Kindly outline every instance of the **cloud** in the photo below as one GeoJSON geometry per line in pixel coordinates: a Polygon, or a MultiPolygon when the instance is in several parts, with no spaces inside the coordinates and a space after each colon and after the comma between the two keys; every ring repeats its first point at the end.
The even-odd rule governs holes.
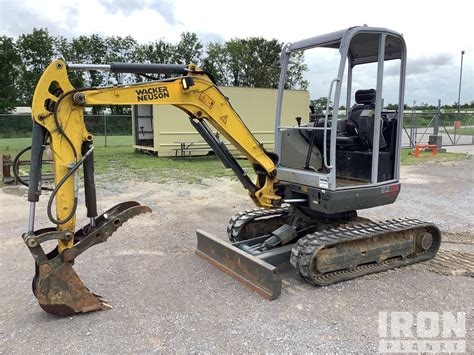
{"type": "Polygon", "coordinates": [[[217,33],[203,32],[197,32],[197,34],[199,38],[204,45],[206,45],[211,42],[223,43],[225,42],[225,38],[221,35],[217,33]]]}
{"type": "MultiPolygon", "coordinates": [[[[429,73],[437,70],[441,67],[447,67],[453,65],[454,61],[454,55],[451,53],[440,53],[430,56],[426,56],[415,58],[408,58],[407,63],[407,75],[416,75],[420,74],[429,73]]],[[[394,61],[386,63],[385,75],[390,76],[399,76],[399,61],[394,61]]]]}
{"type": "Polygon", "coordinates": [[[175,6],[171,0],[98,0],[99,3],[105,8],[107,12],[114,14],[121,12],[126,16],[130,16],[138,11],[145,10],[154,10],[162,15],[168,24],[174,25],[178,24],[175,14],[175,6]]]}
{"type": "Polygon", "coordinates": [[[454,61],[453,55],[449,53],[441,53],[428,57],[421,57],[409,60],[407,66],[407,75],[411,75],[427,73],[436,70],[440,67],[452,65],[454,61]]]}
{"type": "Polygon", "coordinates": [[[0,11],[1,21],[1,35],[5,35],[14,37],[31,32],[33,28],[46,28],[52,34],[57,35],[61,35],[66,37],[70,37],[70,29],[74,26],[77,21],[78,15],[78,10],[72,7],[64,8],[61,15],[69,19],[66,27],[64,23],[52,21],[47,17],[42,16],[42,14],[37,12],[34,8],[23,2],[18,2],[2,1],[0,11]]]}

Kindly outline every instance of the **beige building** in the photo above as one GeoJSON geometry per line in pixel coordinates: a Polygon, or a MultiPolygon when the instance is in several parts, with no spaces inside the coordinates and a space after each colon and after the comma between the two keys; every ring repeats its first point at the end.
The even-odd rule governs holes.
{"type": "MultiPolygon", "coordinates": [[[[168,156],[181,155],[181,147],[192,148],[186,150],[186,155],[203,155],[209,152],[208,146],[191,124],[186,114],[174,106],[164,105],[142,105],[133,107],[133,135],[135,148],[155,152],[159,156],[168,156]]],[[[222,92],[229,98],[232,105],[248,127],[265,148],[272,151],[274,142],[274,125],[277,96],[277,89],[271,89],[232,87],[221,87],[222,92]]],[[[284,105],[282,115],[282,125],[296,125],[295,117],[300,116],[306,122],[308,113],[309,101],[309,92],[288,90],[284,96],[284,105]]],[[[232,146],[228,145],[231,151],[235,152],[232,146]]]]}

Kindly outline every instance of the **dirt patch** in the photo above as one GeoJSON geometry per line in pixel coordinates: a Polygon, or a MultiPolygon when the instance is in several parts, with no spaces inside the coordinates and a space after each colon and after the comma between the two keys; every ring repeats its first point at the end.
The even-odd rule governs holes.
{"type": "Polygon", "coordinates": [[[465,232],[460,231],[462,232],[444,232],[442,237],[444,242],[456,243],[467,244],[474,244],[474,233],[463,231],[465,232]]]}
{"type": "Polygon", "coordinates": [[[413,269],[424,271],[425,270],[451,276],[461,276],[474,277],[474,254],[471,254],[463,252],[446,250],[440,250],[435,258],[426,262],[418,264],[413,266],[413,269]]]}

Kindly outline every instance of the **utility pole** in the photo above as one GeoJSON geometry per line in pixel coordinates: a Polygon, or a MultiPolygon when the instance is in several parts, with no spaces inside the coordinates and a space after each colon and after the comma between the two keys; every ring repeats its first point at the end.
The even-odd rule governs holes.
{"type": "Polygon", "coordinates": [[[463,57],[465,53],[465,52],[463,49],[461,52],[461,59],[460,72],[459,83],[458,100],[458,119],[459,121],[460,109],[460,99],[461,95],[462,77],[463,61],[463,57]]]}
{"type": "MultiPolygon", "coordinates": [[[[460,99],[461,95],[462,79],[463,59],[465,52],[463,49],[461,52],[461,57],[460,74],[459,81],[458,100],[458,105],[457,120],[458,121],[459,125],[461,120],[460,115],[460,99]]],[[[460,137],[457,139],[456,138],[457,125],[455,123],[454,132],[454,143],[456,144],[460,137]]]]}

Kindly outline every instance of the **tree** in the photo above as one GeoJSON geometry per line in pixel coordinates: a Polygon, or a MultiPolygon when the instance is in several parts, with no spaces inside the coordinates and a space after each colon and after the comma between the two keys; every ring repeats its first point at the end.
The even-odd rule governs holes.
{"type": "Polygon", "coordinates": [[[387,110],[397,110],[398,108],[398,104],[395,104],[389,103],[386,107],[387,110]]]}
{"type": "Polygon", "coordinates": [[[225,49],[225,44],[215,43],[212,42],[207,45],[206,52],[207,56],[203,60],[202,68],[211,74],[218,85],[230,85],[230,75],[227,64],[229,59],[228,53],[225,49]]]}
{"type": "MultiPolygon", "coordinates": [[[[89,36],[81,36],[72,39],[69,46],[70,51],[66,60],[85,64],[89,63],[100,64],[105,64],[105,62],[107,51],[107,46],[104,38],[97,34],[93,34],[89,36]]],[[[100,71],[86,71],[84,72],[77,72],[76,75],[80,75],[84,81],[82,86],[89,87],[95,87],[107,85],[105,73],[100,71]]],[[[92,114],[99,114],[104,111],[104,106],[92,106],[92,114]]]]}
{"type": "MultiPolygon", "coordinates": [[[[315,107],[315,113],[319,115],[325,114],[326,109],[328,102],[328,101],[327,97],[319,97],[321,98],[317,99],[310,100],[310,104],[315,107]]],[[[329,101],[329,110],[332,110],[332,103],[333,102],[329,101]]]]}
{"type": "Polygon", "coordinates": [[[285,87],[287,89],[292,89],[307,90],[308,88],[309,82],[304,79],[304,73],[308,70],[308,66],[304,63],[304,52],[300,51],[292,52],[290,56],[288,66],[285,87]]]}
{"type": "MultiPolygon", "coordinates": [[[[89,36],[82,36],[73,39],[71,45],[74,56],[77,59],[78,63],[87,63],[104,64],[106,63],[107,47],[106,40],[96,33],[89,36]]],[[[83,73],[86,82],[85,86],[93,87],[102,86],[107,84],[104,72],[98,71],[89,71],[83,73]]],[[[104,108],[101,106],[95,106],[91,109],[95,115],[102,112],[104,108]]]]}
{"type": "Polygon", "coordinates": [[[142,63],[168,63],[172,62],[173,57],[174,53],[173,46],[161,39],[157,41],[144,44],[140,44],[136,46],[133,56],[134,61],[142,63]]]}
{"type": "Polygon", "coordinates": [[[227,62],[220,64],[227,66],[229,73],[229,81],[228,85],[239,86],[244,86],[244,81],[243,76],[245,75],[245,71],[248,66],[245,64],[244,55],[243,53],[245,49],[244,45],[241,40],[233,39],[226,43],[224,49],[226,53],[227,58],[227,62]],[[242,57],[238,56],[241,52],[242,57]]]}
{"type": "Polygon", "coordinates": [[[181,38],[177,45],[173,49],[173,62],[177,64],[193,64],[200,65],[202,61],[203,50],[203,46],[195,33],[187,32],[183,32],[180,37],[181,38]]]}
{"type": "Polygon", "coordinates": [[[261,37],[252,37],[245,39],[233,39],[226,43],[226,47],[229,57],[229,67],[232,78],[232,85],[237,86],[259,87],[274,88],[278,87],[279,75],[280,70],[279,61],[279,55],[281,50],[281,46],[279,42],[275,40],[267,40],[261,37]]]}
{"type": "MultiPolygon", "coordinates": [[[[174,44],[161,40],[140,45],[132,36],[122,37],[118,36],[102,37],[97,34],[82,36],[69,40],[61,36],[50,36],[47,30],[35,28],[32,33],[22,35],[17,39],[16,46],[21,63],[12,59],[2,59],[10,64],[1,66],[8,68],[17,65],[17,70],[6,70],[1,74],[9,78],[3,80],[2,90],[9,91],[12,96],[12,86],[18,90],[13,95],[20,95],[15,99],[25,105],[30,105],[35,86],[40,76],[54,58],[63,58],[66,62],[103,64],[115,62],[170,63],[188,64],[193,63],[202,67],[213,75],[219,85],[226,85],[271,88],[278,88],[280,72],[279,60],[282,43],[276,40],[267,40],[261,37],[253,37],[242,39],[232,39],[224,43],[209,43],[204,54],[203,45],[195,33],[183,32],[178,43],[174,44]]],[[[70,72],[69,77],[74,87],[92,87],[123,84],[146,80],[142,77],[134,74],[112,73],[96,71],[70,72]]],[[[296,53],[290,57],[285,88],[291,89],[307,89],[308,83],[304,78],[304,73],[307,69],[303,53],[296,53]]],[[[123,113],[128,110],[114,105],[111,109],[113,113],[123,113]]],[[[151,75],[152,78],[165,79],[171,75],[151,75]]],[[[103,107],[93,107],[93,113],[99,113],[103,107]]],[[[16,44],[10,39],[9,46],[16,44]]],[[[3,100],[12,102],[11,98],[3,100]]]]}
{"type": "MultiPolygon", "coordinates": [[[[174,54],[174,48],[171,44],[161,39],[160,40],[153,42],[142,44],[137,45],[134,51],[133,56],[133,61],[140,63],[172,63],[174,54]]],[[[139,75],[135,75],[135,81],[140,82],[146,80],[150,80],[139,75]]],[[[155,77],[158,79],[163,79],[167,76],[163,75],[153,75],[150,77],[155,77]]]]}
{"type": "Polygon", "coordinates": [[[244,79],[244,85],[252,87],[261,87],[278,88],[280,69],[279,60],[281,49],[281,44],[276,40],[266,40],[263,38],[251,38],[247,40],[242,40],[246,49],[244,52],[248,65],[245,72],[244,79]]]}
{"type": "Polygon", "coordinates": [[[13,38],[2,36],[0,38],[0,67],[2,68],[0,71],[0,113],[8,113],[12,111],[17,104],[18,98],[18,93],[16,89],[18,79],[20,71],[21,61],[20,55],[19,55],[15,44],[13,38]]]}
{"type": "MultiPolygon", "coordinates": [[[[138,44],[136,40],[130,36],[125,37],[115,36],[105,38],[106,49],[105,60],[106,63],[119,62],[132,62],[135,50],[138,44]]],[[[132,75],[120,73],[108,73],[107,78],[107,84],[110,85],[123,84],[131,82],[132,75]]]]}
{"type": "MultiPolygon", "coordinates": [[[[246,86],[251,87],[274,88],[278,88],[281,67],[279,61],[282,44],[276,40],[267,40],[261,37],[251,37],[244,39],[232,39],[224,44],[214,43],[210,43],[207,48],[207,56],[203,62],[203,68],[212,73],[219,85],[246,86]]],[[[307,89],[308,82],[302,78],[307,67],[304,63],[304,57],[303,53],[299,53],[292,56],[288,67],[286,88],[291,89],[307,89]]]]}
{"type": "MultiPolygon", "coordinates": [[[[125,37],[115,36],[107,37],[105,41],[107,50],[105,57],[106,63],[119,62],[132,62],[135,50],[138,44],[136,40],[130,36],[125,37]]],[[[125,84],[133,82],[134,75],[130,74],[116,73],[106,73],[105,77],[108,85],[125,84]]],[[[111,105],[110,109],[113,114],[121,115],[130,113],[130,106],[115,105],[111,105]]]]}
{"type": "Polygon", "coordinates": [[[24,34],[19,37],[16,43],[22,62],[21,74],[18,83],[19,101],[24,105],[30,106],[36,85],[42,73],[54,58],[54,38],[50,36],[46,29],[38,29],[34,28],[31,34],[24,34]]]}
{"type": "MultiPolygon", "coordinates": [[[[54,47],[55,57],[61,58],[68,63],[81,63],[81,58],[78,54],[75,47],[73,45],[74,42],[69,42],[66,38],[61,36],[56,36],[58,37],[54,37],[54,47]]],[[[69,72],[68,76],[71,82],[74,87],[78,88],[86,86],[85,73],[81,71],[76,71],[74,72],[69,72]]]]}

